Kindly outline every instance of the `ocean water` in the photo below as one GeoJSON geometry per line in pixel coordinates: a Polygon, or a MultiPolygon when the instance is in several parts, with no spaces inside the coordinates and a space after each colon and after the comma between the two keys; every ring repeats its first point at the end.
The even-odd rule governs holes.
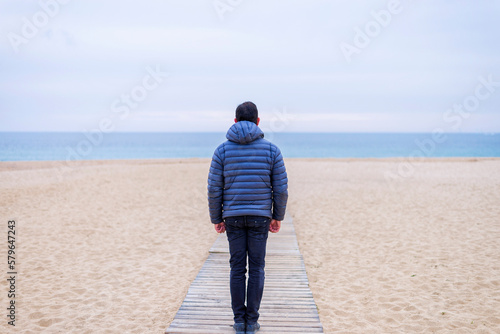
{"type": "MultiPolygon", "coordinates": [[[[55,160],[133,159],[176,158],[198,157],[203,158],[211,157],[216,147],[225,140],[225,133],[110,133],[106,134],[62,133],[34,133],[0,132],[0,161],[55,160]]],[[[265,137],[277,144],[285,157],[308,157],[367,158],[422,156],[427,157],[500,157],[500,134],[446,134],[439,139],[428,133],[399,134],[395,133],[274,133],[265,137]]]]}

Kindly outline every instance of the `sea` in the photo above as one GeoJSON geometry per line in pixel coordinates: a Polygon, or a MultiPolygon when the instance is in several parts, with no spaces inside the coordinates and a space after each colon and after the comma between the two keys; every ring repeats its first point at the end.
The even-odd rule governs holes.
{"type": "MultiPolygon", "coordinates": [[[[136,159],[191,158],[210,158],[218,145],[226,140],[225,133],[129,133],[67,132],[0,132],[0,161],[69,160],[136,159]]],[[[500,133],[457,133],[449,134],[415,133],[285,133],[277,132],[265,137],[279,146],[285,158],[376,158],[401,157],[500,157],[500,133]]]]}

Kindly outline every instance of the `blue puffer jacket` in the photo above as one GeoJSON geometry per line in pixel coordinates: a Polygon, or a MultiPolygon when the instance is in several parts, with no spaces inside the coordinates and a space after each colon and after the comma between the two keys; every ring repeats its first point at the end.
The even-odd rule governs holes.
{"type": "Polygon", "coordinates": [[[247,215],[263,216],[282,221],[284,217],[288,197],[287,184],[287,174],[281,153],[278,147],[263,138],[265,133],[253,122],[241,121],[234,124],[225,135],[228,140],[222,144],[215,150],[211,164],[208,179],[208,199],[211,222],[215,224],[222,222],[227,217],[247,215]]]}

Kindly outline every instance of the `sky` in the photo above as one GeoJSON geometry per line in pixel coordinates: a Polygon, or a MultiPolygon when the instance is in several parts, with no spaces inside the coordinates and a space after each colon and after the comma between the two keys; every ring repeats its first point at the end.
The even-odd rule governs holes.
{"type": "Polygon", "coordinates": [[[233,121],[237,104],[251,100],[257,105],[263,129],[276,132],[461,132],[500,133],[500,1],[396,0],[380,1],[328,0],[107,0],[58,0],[22,1],[0,0],[0,131],[205,132],[225,132],[233,121]]]}

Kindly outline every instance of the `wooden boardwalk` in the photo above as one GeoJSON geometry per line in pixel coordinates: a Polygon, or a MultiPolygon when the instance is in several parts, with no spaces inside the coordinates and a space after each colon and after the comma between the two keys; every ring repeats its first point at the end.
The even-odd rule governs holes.
{"type": "MultiPolygon", "coordinates": [[[[275,234],[269,234],[266,259],[266,275],[263,299],[261,305],[259,322],[262,326],[258,334],[275,333],[323,333],[316,306],[309,288],[308,281],[302,257],[299,250],[294,228],[291,219],[286,218],[279,233],[275,234]]],[[[170,326],[166,331],[167,334],[186,333],[194,334],[217,333],[217,334],[234,333],[229,287],[229,259],[228,244],[226,234],[221,234],[212,247],[208,258],[190,287],[184,301],[170,326]]]]}

